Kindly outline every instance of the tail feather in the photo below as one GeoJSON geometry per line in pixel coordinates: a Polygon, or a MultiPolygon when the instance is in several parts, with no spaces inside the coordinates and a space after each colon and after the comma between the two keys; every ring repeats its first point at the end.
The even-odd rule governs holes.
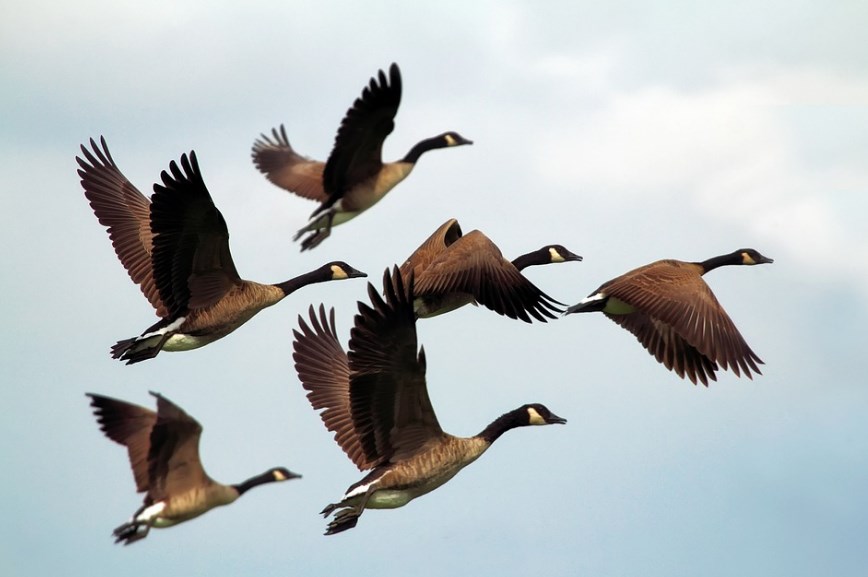
{"type": "Polygon", "coordinates": [[[171,335],[171,333],[152,335],[146,338],[140,337],[136,337],[119,341],[111,348],[111,354],[112,358],[126,361],[126,364],[132,364],[151,359],[157,356],[167,340],[171,335]]]}
{"type": "Polygon", "coordinates": [[[565,315],[574,313],[593,312],[598,312],[603,310],[606,306],[608,299],[606,298],[594,299],[592,300],[589,298],[567,308],[564,313],[565,315]]]}
{"type": "Polygon", "coordinates": [[[148,523],[144,523],[133,521],[129,521],[116,528],[113,532],[116,544],[122,542],[125,546],[133,543],[146,537],[151,527],[148,523]]]}

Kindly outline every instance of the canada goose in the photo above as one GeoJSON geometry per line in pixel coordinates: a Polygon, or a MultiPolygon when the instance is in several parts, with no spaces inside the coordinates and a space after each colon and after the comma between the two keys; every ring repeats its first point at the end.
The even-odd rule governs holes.
{"type": "Polygon", "coordinates": [[[600,311],[633,334],[652,355],[669,370],[673,370],[682,378],[686,375],[696,385],[698,380],[708,387],[708,378],[715,380],[718,363],[725,369],[730,368],[739,377],[742,370],[747,378],[752,378],[751,371],[762,374],[757,365],[764,363],[749,347],[702,277],[706,273],[723,265],[754,265],[774,262],[753,249],[747,248],[699,262],[687,262],[669,259],[657,261],[631,271],[604,284],[581,302],[568,308],[565,314],[600,311]]]}
{"type": "Polygon", "coordinates": [[[157,400],[157,412],[134,404],[88,392],[100,428],[107,437],[127,448],[138,492],[145,493],[144,503],[133,515],[131,519],[114,530],[115,542],[122,542],[127,545],[146,537],[151,527],[162,528],[172,526],[197,517],[216,507],[232,503],[251,488],[267,483],[296,479],[302,477],[282,467],[273,468],[238,484],[226,485],[218,483],[210,478],[202,467],[199,454],[199,442],[203,427],[179,407],[161,395],[151,392],[157,400]]]}
{"type": "Polygon", "coordinates": [[[110,155],[105,140],[101,138],[102,150],[90,139],[91,149],[81,146],[84,158],[76,157],[85,194],[101,224],[107,227],[117,255],[134,282],[138,284],[161,320],[144,331],[141,336],[120,341],[112,347],[112,356],[130,364],[155,357],[161,350],[182,351],[201,347],[229,334],[264,308],[275,304],[297,289],[312,283],[367,276],[342,261],[331,262],[313,271],[277,284],[262,284],[241,279],[237,272],[229,249],[227,224],[214,204],[201,176],[195,153],[181,156],[182,171],[173,160],[170,164],[171,175],[164,170],[161,175],[163,185],[155,184],[151,202],[122,174],[110,155]]]}
{"type": "Polygon", "coordinates": [[[473,144],[469,140],[451,131],[420,141],[398,162],[382,163],[382,144],[394,128],[394,119],[401,101],[402,83],[399,67],[393,63],[389,69],[389,78],[380,70],[345,115],[336,136],[334,145],[326,163],[311,160],[297,154],[289,143],[284,126],[272,130],[273,139],[263,133],[255,142],[252,149],[252,159],[257,168],[274,184],[305,198],[320,202],[320,206],[311,214],[309,223],[297,232],[293,240],[297,240],[306,233],[310,233],[301,243],[302,251],[314,248],[330,235],[331,227],[348,221],[377,203],[394,187],[409,175],[421,155],[434,149],[473,144]]]}
{"type": "Polygon", "coordinates": [[[542,322],[556,318],[551,312],[564,312],[555,304],[562,304],[548,296],[519,272],[528,266],[570,261],[581,261],[582,257],[574,254],[560,245],[550,245],[518,257],[512,263],[506,260],[497,246],[480,231],[474,230],[463,236],[458,221],[453,218],[448,220],[417,248],[401,267],[401,273],[406,277],[412,270],[415,277],[415,304],[417,317],[426,318],[449,312],[467,304],[480,304],[510,318],[531,322],[530,316],[542,322]]]}
{"type": "Polygon", "coordinates": [[[336,516],[328,525],[326,534],[334,534],[354,527],[365,508],[396,508],[441,486],[483,453],[506,431],[519,426],[566,423],[541,404],[527,404],[497,418],[476,436],[465,438],[455,437],[442,431],[428,396],[425,379],[426,360],[423,348],[418,350],[412,299],[412,275],[405,281],[397,270],[389,277],[388,269],[384,275],[385,302],[369,282],[368,289],[372,306],[360,303],[350,338],[348,355],[337,340],[333,308],[328,315],[321,304],[318,317],[312,305],[309,310],[310,326],[299,315],[299,330],[294,330],[294,359],[297,372],[313,409],[322,411],[320,415],[327,429],[334,432],[337,443],[360,470],[372,470],[369,474],[349,488],[340,502],[327,505],[321,513],[326,517],[338,509],[336,516]]]}

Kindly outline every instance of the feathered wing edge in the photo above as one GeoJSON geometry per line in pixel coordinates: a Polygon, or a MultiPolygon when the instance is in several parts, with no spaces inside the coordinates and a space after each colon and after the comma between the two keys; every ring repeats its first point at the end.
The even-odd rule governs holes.
{"type": "Polygon", "coordinates": [[[363,451],[353,425],[349,398],[350,374],[347,356],[338,340],[335,325],[335,312],[333,308],[326,313],[325,306],[319,305],[318,313],[311,305],[308,312],[310,325],[299,315],[299,329],[294,329],[293,356],[295,368],[310,403],[315,410],[321,411],[320,416],[326,428],[334,433],[335,441],[360,470],[370,469],[374,464],[363,451]]]}

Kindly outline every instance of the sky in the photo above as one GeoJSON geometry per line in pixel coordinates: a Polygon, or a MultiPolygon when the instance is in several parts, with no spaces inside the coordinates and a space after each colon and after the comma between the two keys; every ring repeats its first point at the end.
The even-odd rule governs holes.
{"type": "Polygon", "coordinates": [[[128,2],[4,2],[0,22],[0,173],[4,346],[0,348],[3,388],[0,549],[4,575],[401,575],[492,574],[507,575],[862,575],[868,560],[868,389],[863,372],[868,314],[868,55],[864,43],[868,6],[863,2],[550,2],[327,3],[323,2],[128,2]],[[292,330],[310,304],[334,306],[344,346],[366,283],[359,280],[308,286],[209,347],[127,366],[109,358],[109,345],[142,332],[157,319],[122,267],[82,193],[74,159],[81,144],[103,135],[124,174],[146,194],[170,161],[194,149],[213,199],[228,223],[235,263],[243,278],[274,283],[341,258],[379,282],[384,268],[403,261],[439,224],[455,216],[464,230],[482,229],[510,257],[556,242],[585,257],[583,262],[528,269],[525,275],[556,299],[572,305],[614,276],[662,257],[696,261],[749,246],[776,260],[771,266],[716,269],[706,279],[764,365],[753,381],[723,371],[710,388],[697,387],[664,369],[626,332],[601,315],[575,315],[529,326],[472,306],[418,324],[427,355],[429,392],[444,431],[472,436],[498,415],[528,402],[542,402],[569,424],[512,431],[448,484],[398,510],[366,512],[354,530],[326,538],[320,510],[361,477],[306,401],[291,362],[292,330]],[[475,145],[425,154],[413,174],[374,209],[336,230],[318,249],[302,254],[291,240],[314,206],[273,186],[254,169],[249,154],[255,137],[282,123],[299,153],[325,160],[343,114],[372,75],[394,61],[401,66],[405,93],[383,157],[397,160],[419,139],[455,129],[475,145]],[[203,424],[201,455],[209,475],[229,484],[282,464],[304,479],[255,489],[234,504],[125,548],[114,545],[110,532],[140,506],[124,450],[100,434],[84,394],[90,391],[149,406],[149,389],[170,397],[203,424]]]}

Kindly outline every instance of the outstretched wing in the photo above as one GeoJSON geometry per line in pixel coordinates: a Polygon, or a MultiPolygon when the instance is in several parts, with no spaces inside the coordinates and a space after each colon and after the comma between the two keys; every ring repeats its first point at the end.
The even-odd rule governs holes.
{"type": "Polygon", "coordinates": [[[153,276],[151,263],[152,237],[150,226],[150,211],[151,203],[121,172],[111,156],[105,140],[102,136],[99,146],[90,138],[91,149],[81,146],[83,157],[75,157],[79,167],[78,172],[85,195],[100,223],[106,227],[116,253],[132,280],[138,285],[159,316],[167,316],[168,311],[162,300],[153,276]]]}
{"type": "Polygon", "coordinates": [[[138,492],[146,492],[149,488],[149,464],[150,437],[152,429],[157,420],[157,414],[153,411],[144,407],[116,399],[92,393],[88,393],[98,424],[105,435],[110,439],[126,447],[138,492]]]}
{"type": "Polygon", "coordinates": [[[424,271],[418,274],[415,286],[415,296],[419,298],[440,298],[453,293],[466,293],[472,295],[477,302],[502,315],[532,323],[530,316],[541,322],[556,318],[553,312],[562,312],[554,300],[533,284],[510,262],[505,259],[497,246],[477,229],[458,239],[445,250],[436,255],[424,271]]]}
{"type": "Polygon", "coordinates": [[[196,487],[204,486],[210,482],[202,466],[199,455],[199,444],[202,428],[200,424],[179,407],[164,397],[156,393],[150,393],[157,398],[157,419],[150,436],[149,467],[148,472],[150,488],[149,495],[154,501],[158,501],[172,494],[181,494],[196,487]]]}
{"type": "Polygon", "coordinates": [[[379,464],[407,458],[419,451],[428,441],[444,435],[429,399],[425,379],[426,365],[424,351],[418,350],[413,303],[413,275],[405,280],[396,268],[390,276],[388,269],[384,274],[384,300],[370,283],[368,289],[371,305],[360,303],[351,334],[348,357],[350,372],[350,404],[354,425],[362,447],[369,459],[379,464]]]}
{"type": "Polygon", "coordinates": [[[214,304],[235,284],[241,281],[229,250],[227,225],[220,212],[215,206],[202,178],[195,153],[191,152],[189,157],[185,154],[180,158],[181,168],[173,160],[170,164],[170,174],[164,170],[161,174],[162,184],[155,184],[151,213],[151,229],[154,234],[153,245],[153,274],[162,299],[172,316],[182,316],[190,309],[203,308],[214,304]]]}
{"type": "Polygon", "coordinates": [[[293,357],[297,373],[304,389],[308,391],[307,398],[315,410],[322,410],[320,416],[328,430],[334,432],[336,442],[359,469],[366,470],[375,464],[363,450],[354,427],[350,407],[350,373],[347,357],[338,340],[335,327],[334,309],[330,309],[328,317],[324,306],[320,304],[318,316],[312,305],[309,309],[310,326],[299,316],[299,330],[294,330],[293,357]]]}
{"type": "Polygon", "coordinates": [[[264,174],[272,183],[301,197],[321,202],[328,198],[323,189],[323,171],[326,163],[309,159],[296,153],[289,143],[284,125],[280,124],[280,129],[272,128],[272,137],[262,134],[254,143],[251,154],[253,162],[258,170],[264,174]]]}
{"type": "Polygon", "coordinates": [[[620,320],[617,315],[607,315],[623,327],[631,331],[658,360],[682,375],[681,367],[695,384],[693,373],[706,385],[703,375],[713,375],[708,369],[715,364],[751,378],[751,371],[761,375],[758,365],[763,363],[748,345],[705,281],[690,268],[693,264],[669,260],[651,264],[630,275],[629,282],[612,281],[600,288],[610,297],[614,297],[634,307],[638,311],[620,320]],[[702,361],[700,357],[706,357],[710,364],[702,361]],[[666,364],[665,359],[670,359],[672,366],[666,364]]]}
{"type": "Polygon", "coordinates": [[[407,278],[411,271],[414,273],[417,282],[424,272],[438,256],[448,249],[454,242],[462,237],[462,232],[457,219],[451,218],[439,227],[416,249],[400,267],[400,271],[403,277],[407,278]]]}
{"type": "Polygon", "coordinates": [[[347,112],[337,133],[332,151],[326,163],[323,174],[323,187],[328,197],[328,203],[332,204],[345,194],[350,183],[362,182],[374,176],[382,166],[382,146],[384,141],[394,128],[394,119],[401,101],[402,85],[400,71],[397,65],[393,63],[390,67],[388,81],[384,72],[380,70],[377,77],[372,78],[369,84],[347,112]]]}

